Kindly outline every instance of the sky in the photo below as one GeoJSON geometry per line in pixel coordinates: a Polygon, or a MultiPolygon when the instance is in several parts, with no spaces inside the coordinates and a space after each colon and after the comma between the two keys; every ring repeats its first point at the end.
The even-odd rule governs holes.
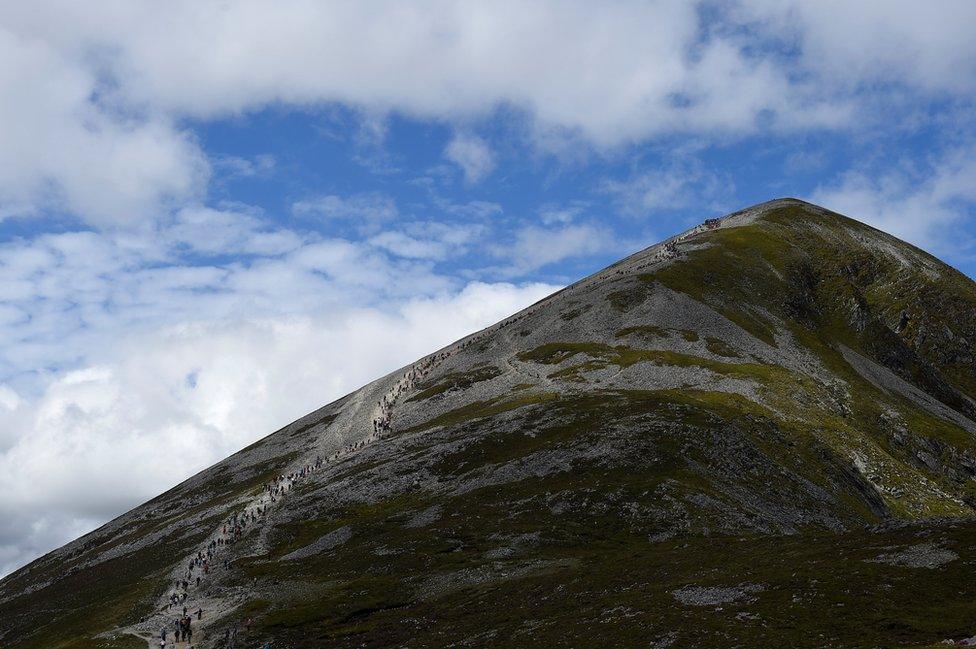
{"type": "Polygon", "coordinates": [[[326,2],[298,0],[71,2],[0,3],[0,576],[99,525],[294,419],[622,257],[710,217],[780,196],[799,196],[873,225],[931,251],[973,278],[976,272],[976,4],[970,0],[772,0],[605,2],[326,2]]]}

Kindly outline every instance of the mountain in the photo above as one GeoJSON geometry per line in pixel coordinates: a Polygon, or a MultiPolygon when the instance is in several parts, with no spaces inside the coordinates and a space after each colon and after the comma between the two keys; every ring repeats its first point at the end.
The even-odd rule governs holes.
{"type": "Polygon", "coordinates": [[[142,647],[183,609],[166,605],[195,558],[216,550],[206,569],[193,565],[186,593],[197,647],[272,647],[421,646],[926,646],[976,635],[976,520],[976,284],[933,256],[861,223],[795,199],[780,199],[716,219],[637,253],[496,324],[430,355],[298,420],[134,510],[0,580],[0,647],[142,647]]]}

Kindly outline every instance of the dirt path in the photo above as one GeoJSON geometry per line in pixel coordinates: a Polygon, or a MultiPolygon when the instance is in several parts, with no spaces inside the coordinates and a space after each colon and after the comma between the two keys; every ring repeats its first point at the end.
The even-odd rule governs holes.
{"type": "Polygon", "coordinates": [[[371,411],[372,431],[363,440],[343,446],[322,456],[324,448],[319,447],[297,459],[285,469],[255,497],[239,499],[232,507],[233,513],[192,552],[177,562],[167,577],[167,586],[150,615],[137,624],[115,630],[105,636],[132,635],[146,641],[149,648],[159,648],[162,629],[167,629],[167,648],[182,648],[188,646],[188,642],[175,643],[176,620],[182,616],[184,608],[191,619],[193,646],[213,645],[218,638],[210,636],[206,630],[234,613],[246,600],[245,590],[221,585],[225,590],[218,596],[210,593],[219,577],[234,569],[232,565],[223,563],[234,553],[229,548],[252,537],[272,522],[285,499],[291,496],[296,486],[326,466],[355,453],[393,431],[393,420],[396,406],[402,396],[428,377],[443,361],[475,340],[471,339],[425,358],[411,365],[378,401],[371,411]],[[197,610],[203,610],[203,617],[197,618],[197,610]]]}

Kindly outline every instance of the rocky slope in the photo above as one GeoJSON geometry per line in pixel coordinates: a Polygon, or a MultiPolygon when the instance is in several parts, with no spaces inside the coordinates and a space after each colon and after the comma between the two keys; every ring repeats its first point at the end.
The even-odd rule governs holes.
{"type": "Polygon", "coordinates": [[[800,201],[785,198],[738,212],[635,254],[501,322],[325,406],[102,527],[0,581],[0,647],[144,647],[185,605],[166,608],[174,593],[202,617],[193,619],[195,646],[275,647],[496,645],[787,646],[926,646],[976,635],[976,584],[969,578],[976,555],[976,284],[932,256],[867,226],[800,201]],[[184,592],[189,561],[212,550],[206,571],[195,565],[184,592]]]}

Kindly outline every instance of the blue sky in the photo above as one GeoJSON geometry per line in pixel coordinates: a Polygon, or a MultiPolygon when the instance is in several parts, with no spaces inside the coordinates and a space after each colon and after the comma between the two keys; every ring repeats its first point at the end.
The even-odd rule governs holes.
{"type": "Polygon", "coordinates": [[[976,37],[976,4],[965,2],[751,0],[687,2],[329,3],[283,0],[279,2],[37,3],[0,7],[0,574],[126,510],[298,416],[655,241],[708,218],[776,197],[799,196],[874,225],[929,250],[976,277],[976,37]]]}

